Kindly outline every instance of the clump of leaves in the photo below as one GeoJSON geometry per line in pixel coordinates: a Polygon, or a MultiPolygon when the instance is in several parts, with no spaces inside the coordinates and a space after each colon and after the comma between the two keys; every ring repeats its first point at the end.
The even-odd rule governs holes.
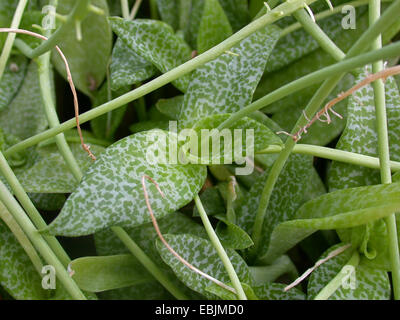
{"type": "Polygon", "coordinates": [[[400,153],[399,30],[400,1],[327,1],[306,0],[278,1],[240,0],[169,0],[131,1],[82,0],[48,1],[5,0],[0,2],[0,234],[0,293],[11,299],[203,299],[303,300],[308,299],[400,299],[399,215],[400,207],[400,153]],[[56,288],[42,274],[50,266],[57,273],[56,288]],[[348,15],[341,13],[345,5],[355,7],[348,15]],[[211,147],[211,154],[199,154],[203,147],[211,147]],[[200,138],[206,130],[210,134],[206,143],[200,138]],[[71,237],[69,242],[59,241],[55,236],[71,237]],[[58,14],[45,13],[50,8],[58,14]]]}

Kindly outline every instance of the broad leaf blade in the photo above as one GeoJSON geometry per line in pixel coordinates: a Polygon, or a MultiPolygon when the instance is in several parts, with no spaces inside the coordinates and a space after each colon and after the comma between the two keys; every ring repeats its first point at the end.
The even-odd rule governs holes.
{"type": "Polygon", "coordinates": [[[162,217],[180,208],[190,202],[203,185],[206,174],[205,166],[186,165],[160,164],[156,161],[149,163],[148,152],[154,152],[165,146],[161,141],[170,137],[169,133],[159,130],[143,132],[127,137],[111,145],[88,170],[81,183],[68,199],[60,214],[52,224],[48,227],[47,231],[53,234],[74,236],[90,234],[113,225],[121,225],[133,227],[150,221],[150,216],[145,201],[141,180],[144,175],[148,175],[156,181],[165,195],[163,199],[153,184],[147,181],[147,188],[154,212],[157,217],[162,217]]]}
{"type": "MultiPolygon", "coordinates": [[[[228,274],[215,249],[209,241],[189,234],[184,234],[180,235],[165,235],[165,238],[171,247],[187,261],[191,264],[204,272],[221,281],[227,283],[230,281],[228,274]]],[[[157,241],[157,248],[162,258],[172,269],[180,280],[193,290],[205,295],[210,296],[206,288],[210,286],[213,282],[196,273],[183,264],[159,241],[157,241]]],[[[237,253],[231,249],[227,249],[227,253],[237,273],[240,280],[245,283],[251,284],[252,279],[247,265],[237,253]]]]}
{"type": "Polygon", "coordinates": [[[120,288],[121,288],[155,280],[140,263],[136,258],[129,254],[124,254],[122,255],[84,257],[73,260],[69,265],[69,269],[72,274],[72,277],[79,287],[83,290],[91,292],[98,292],[120,288]]]}
{"type": "MultiPolygon", "coordinates": [[[[112,46],[112,36],[110,27],[107,21],[108,7],[106,0],[95,0],[90,3],[106,11],[104,15],[100,15],[89,12],[88,16],[82,21],[81,29],[82,31],[82,40],[78,42],[75,27],[62,39],[61,43],[58,44],[68,60],[74,82],[77,88],[88,96],[102,84],[106,74],[106,69],[111,52],[112,46]]],[[[57,13],[64,14],[68,14],[76,2],[72,0],[65,0],[60,2],[57,8],[57,13]]],[[[58,72],[66,78],[65,66],[59,55],[55,52],[52,60],[54,65],[58,72]]]]}
{"type": "MultiPolygon", "coordinates": [[[[191,58],[191,50],[187,44],[178,36],[174,33],[172,28],[165,23],[159,21],[139,19],[132,21],[128,21],[114,17],[109,19],[112,29],[127,46],[139,55],[156,66],[160,71],[164,73],[172,69],[185,62],[191,58]]],[[[182,92],[186,91],[189,79],[189,74],[173,82],[182,92]]]]}
{"type": "Polygon", "coordinates": [[[200,67],[193,74],[187,92],[184,97],[183,105],[180,116],[181,127],[189,127],[206,116],[223,113],[231,113],[236,112],[250,103],[255,89],[262,75],[267,60],[279,36],[280,30],[274,26],[267,26],[243,40],[231,49],[234,54],[228,53],[224,53],[216,59],[200,67]]]}

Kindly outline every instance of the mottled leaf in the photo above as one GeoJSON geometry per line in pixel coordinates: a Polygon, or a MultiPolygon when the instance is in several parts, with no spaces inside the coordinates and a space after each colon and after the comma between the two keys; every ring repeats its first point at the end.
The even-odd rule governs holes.
{"type": "MultiPolygon", "coordinates": [[[[27,138],[43,131],[47,126],[47,119],[44,111],[39,82],[37,67],[36,63],[32,61],[29,65],[27,72],[19,91],[11,103],[0,111],[0,127],[8,134],[12,134],[22,139],[27,138]]],[[[53,88],[53,84],[51,83],[51,91],[53,88]]]]}
{"type": "Polygon", "coordinates": [[[16,94],[20,87],[23,82],[26,70],[27,64],[27,59],[22,56],[11,56],[6,67],[0,83],[0,110],[8,106],[16,94]]]}
{"type": "MultiPolygon", "coordinates": [[[[158,21],[152,20],[136,19],[133,21],[127,21],[117,17],[109,18],[112,29],[127,46],[139,55],[156,66],[160,71],[164,73],[172,69],[185,62],[191,58],[191,49],[180,37],[174,34],[173,30],[168,24],[158,21]]],[[[189,79],[189,74],[172,82],[182,91],[186,91],[189,79]]]]}
{"type": "MultiPolygon", "coordinates": [[[[37,193],[70,193],[77,187],[78,183],[76,179],[72,174],[60,153],[56,145],[51,145],[31,151],[28,162],[25,166],[19,167],[14,170],[17,177],[26,192],[37,193]]],[[[70,144],[71,150],[77,160],[82,171],[84,171],[92,164],[92,160],[87,155],[79,143],[70,144]]],[[[91,145],[91,149],[94,154],[100,155],[104,148],[95,145],[91,145]]]]}
{"type": "Polygon", "coordinates": [[[187,165],[161,164],[155,159],[150,158],[162,149],[167,149],[162,140],[166,141],[172,135],[160,130],[152,130],[127,137],[108,147],[88,170],[80,184],[68,199],[60,214],[46,230],[53,234],[74,236],[90,234],[112,225],[136,226],[149,222],[150,218],[144,197],[141,180],[144,175],[152,177],[159,185],[165,196],[163,199],[151,182],[146,185],[156,217],[162,217],[180,208],[190,202],[203,185],[206,174],[205,166],[187,165]]]}
{"type": "MultiPolygon", "coordinates": [[[[0,219],[0,284],[14,299],[21,300],[41,300],[47,298],[46,293],[42,288],[41,283],[42,280],[37,271],[34,267],[25,251],[24,250],[8,227],[0,219]]],[[[7,210],[0,202],[0,210],[7,210]]]]}
{"type": "Polygon", "coordinates": [[[298,289],[294,288],[287,292],[283,291],[286,285],[278,283],[268,283],[261,286],[257,286],[253,287],[254,293],[258,296],[260,300],[305,300],[306,298],[305,294],[298,289]]]}
{"type": "Polygon", "coordinates": [[[184,100],[180,116],[181,127],[189,127],[194,123],[206,116],[223,113],[231,113],[236,112],[250,103],[255,89],[263,72],[266,62],[279,36],[279,29],[273,26],[267,26],[243,40],[231,49],[234,54],[226,53],[200,67],[193,74],[187,92],[184,97],[184,100]]]}
{"type": "Polygon", "coordinates": [[[232,34],[232,29],[227,17],[224,11],[217,0],[205,0],[202,18],[200,24],[197,37],[197,50],[199,54],[204,52],[218,44],[227,38],[232,34]]]}
{"type": "MultiPolygon", "coordinates": [[[[190,234],[174,235],[165,235],[166,240],[174,250],[190,263],[199,269],[217,279],[226,283],[230,281],[229,277],[222,262],[219,257],[217,252],[213,246],[209,241],[190,234]]],[[[180,280],[193,290],[210,297],[210,295],[206,289],[212,282],[193,271],[183,264],[159,241],[157,241],[157,248],[162,258],[172,269],[180,280]]],[[[248,267],[242,258],[232,249],[227,249],[227,253],[238,275],[239,279],[243,282],[251,285],[251,276],[248,267]]]]}
{"type": "Polygon", "coordinates": [[[157,70],[152,63],[149,62],[127,46],[121,39],[117,39],[112,52],[112,56],[110,66],[111,90],[117,90],[125,86],[132,85],[146,80],[156,74],[157,70]]]}
{"type": "MultiPolygon", "coordinates": [[[[346,284],[349,285],[349,288],[345,288],[341,286],[330,296],[329,300],[386,300],[390,299],[390,292],[391,294],[390,284],[387,272],[369,268],[360,264],[355,269],[355,289],[351,289],[350,284],[351,278],[347,279],[346,284]]],[[[316,269],[311,275],[308,283],[308,287],[307,291],[308,295],[308,299],[313,299],[341,270],[351,257],[352,251],[349,249],[339,255],[327,261],[316,269]]],[[[328,249],[321,257],[321,259],[326,257],[331,252],[343,244],[338,244],[328,249]]]]}
{"type": "Polygon", "coordinates": [[[346,189],[329,193],[307,202],[298,210],[292,220],[281,223],[274,228],[271,235],[268,250],[264,256],[262,261],[271,261],[317,230],[329,230],[356,227],[389,215],[399,210],[400,203],[399,198],[400,188],[400,184],[393,183],[389,185],[379,185],[346,189]]]}

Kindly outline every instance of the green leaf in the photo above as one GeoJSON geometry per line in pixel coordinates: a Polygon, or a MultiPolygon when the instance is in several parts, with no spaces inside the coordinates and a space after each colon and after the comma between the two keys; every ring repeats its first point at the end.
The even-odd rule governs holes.
{"type": "Polygon", "coordinates": [[[157,7],[160,14],[162,20],[170,25],[174,30],[178,30],[179,28],[179,10],[180,0],[156,0],[157,2],[157,7]]]}
{"type": "MultiPolygon", "coordinates": [[[[355,289],[347,288],[340,286],[329,299],[332,300],[389,300],[391,292],[390,284],[387,272],[369,268],[361,264],[355,268],[355,289]]],[[[313,299],[341,270],[351,257],[352,251],[348,249],[339,255],[327,261],[317,268],[311,275],[308,284],[308,299],[313,299]]],[[[343,244],[338,244],[328,249],[321,257],[321,259],[326,257],[331,252],[343,244]]],[[[345,284],[349,284],[350,280],[347,280],[345,284]]]]}
{"type": "Polygon", "coordinates": [[[129,127],[130,131],[133,133],[135,133],[147,131],[155,129],[168,130],[169,128],[169,122],[167,121],[162,120],[158,121],[151,120],[149,121],[142,121],[134,124],[129,127]]]}
{"type": "Polygon", "coordinates": [[[66,196],[63,194],[41,193],[29,193],[28,195],[36,208],[47,211],[55,211],[60,210],[63,206],[66,200],[66,196]]]}
{"type": "Polygon", "coordinates": [[[70,196],[60,214],[50,225],[46,230],[52,234],[75,236],[90,234],[110,226],[121,225],[133,227],[150,221],[150,216],[146,205],[141,182],[143,176],[148,175],[156,181],[165,195],[163,199],[152,183],[147,182],[147,188],[156,218],[162,217],[182,207],[192,200],[203,185],[206,175],[206,170],[205,166],[186,165],[160,164],[156,161],[150,163],[150,157],[165,144],[160,144],[172,135],[160,130],[152,130],[127,137],[111,145],[88,170],[77,189],[70,196]]]}
{"type": "MultiPolygon", "coordinates": [[[[108,140],[113,140],[114,135],[119,126],[123,119],[126,109],[126,105],[123,106],[104,115],[98,117],[94,119],[90,122],[93,132],[97,138],[108,140]]],[[[116,98],[129,91],[129,88],[122,88],[118,91],[110,92],[108,86],[108,82],[105,82],[96,95],[93,103],[92,108],[94,108],[115,98],[116,98]],[[108,96],[111,95],[111,97],[108,96]]]]}
{"type": "Polygon", "coordinates": [[[23,81],[25,74],[27,66],[27,59],[22,56],[11,56],[8,62],[3,75],[1,79],[0,86],[0,110],[6,108],[12,100],[18,91],[23,81]]]}
{"type": "MultiPolygon", "coordinates": [[[[110,27],[107,21],[108,9],[107,0],[95,0],[90,3],[106,11],[104,15],[100,15],[90,12],[81,24],[82,36],[82,41],[77,40],[76,30],[75,26],[58,44],[61,49],[67,58],[75,85],[82,92],[89,96],[100,86],[104,79],[106,74],[106,70],[111,52],[112,46],[112,35],[110,27]]],[[[62,14],[68,14],[75,4],[75,0],[65,0],[60,2],[57,8],[57,13],[62,14]]],[[[54,53],[52,61],[58,72],[66,79],[65,65],[57,53],[54,53]]]]}
{"type": "Polygon", "coordinates": [[[250,18],[249,15],[248,3],[247,0],[219,0],[220,4],[224,10],[226,15],[228,18],[233,30],[235,32],[243,27],[248,23],[250,18]]]}
{"type": "MultiPolygon", "coordinates": [[[[36,149],[31,151],[27,164],[25,166],[16,168],[14,171],[19,181],[26,192],[35,193],[70,193],[77,187],[78,183],[74,176],[73,176],[63,158],[59,152],[56,145],[49,145],[49,146],[36,149]]],[[[70,144],[71,150],[77,160],[82,171],[85,171],[92,164],[92,160],[87,155],[79,143],[70,144]]],[[[95,155],[99,155],[105,149],[95,145],[91,145],[91,150],[95,155]]]]}
{"type": "MultiPolygon", "coordinates": [[[[22,139],[27,138],[43,131],[47,126],[47,119],[43,109],[43,102],[42,100],[36,63],[32,61],[27,68],[27,72],[19,91],[11,103],[0,111],[0,127],[8,134],[12,134],[22,139]]],[[[53,83],[50,83],[51,89],[53,92],[53,83]]]]}
{"type": "MultiPolygon", "coordinates": [[[[355,92],[348,100],[348,118],[346,126],[336,146],[337,149],[378,157],[378,139],[376,129],[375,104],[372,85],[368,85],[355,92]]],[[[380,182],[379,170],[375,170],[363,167],[336,162],[333,162],[329,171],[329,187],[331,191],[340,189],[366,185],[376,184],[380,182]]],[[[400,98],[397,86],[393,78],[389,77],[385,83],[386,97],[385,95],[388,124],[388,131],[391,155],[391,159],[398,162],[400,158],[400,144],[397,139],[400,134],[400,112],[398,108],[400,104],[400,98]]],[[[366,70],[362,70],[359,74],[356,80],[356,84],[362,80],[370,73],[366,70]]]]}
{"type": "Polygon", "coordinates": [[[282,145],[282,141],[277,135],[264,125],[252,119],[246,117],[241,119],[234,123],[231,127],[216,131],[214,135],[212,129],[216,128],[231,116],[228,114],[216,114],[204,118],[194,124],[193,129],[196,134],[195,136],[190,136],[190,141],[187,143],[189,148],[191,148],[191,155],[200,158],[196,161],[203,161],[200,163],[211,163],[213,164],[228,163],[227,159],[231,158],[232,160],[237,161],[243,156],[249,156],[253,149],[255,154],[271,145],[282,145]],[[217,150],[218,146],[214,146],[214,141],[220,141],[222,136],[224,141],[217,150]],[[207,146],[209,152],[207,155],[207,146]],[[241,140],[241,145],[238,144],[241,140]]]}
{"type": "Polygon", "coordinates": [[[256,285],[263,285],[266,283],[272,283],[282,275],[287,274],[293,281],[298,277],[298,273],[296,267],[290,258],[286,255],[282,255],[282,256],[275,260],[272,264],[264,266],[251,266],[250,269],[256,285]]]}
{"type": "Polygon", "coordinates": [[[115,91],[125,86],[136,84],[146,80],[157,73],[157,69],[149,62],[127,46],[121,39],[118,38],[113,49],[110,67],[111,89],[115,91]]]}
{"type": "MultiPolygon", "coordinates": [[[[156,66],[160,71],[164,73],[191,59],[191,49],[182,39],[174,33],[172,28],[167,24],[163,22],[153,20],[137,19],[133,21],[127,21],[117,17],[109,18],[112,29],[125,44],[139,55],[156,66]]],[[[189,75],[186,75],[172,82],[181,91],[185,92],[189,81],[189,75]]]]}
{"type": "Polygon", "coordinates": [[[283,291],[286,285],[278,283],[268,283],[261,286],[257,286],[253,287],[254,293],[258,296],[260,300],[305,300],[306,298],[305,294],[298,289],[294,288],[287,292],[283,291]]]}
{"type": "MultiPolygon", "coordinates": [[[[38,273],[32,264],[28,256],[13,234],[4,223],[0,219],[0,284],[14,299],[21,300],[42,300],[47,298],[46,292],[42,289],[41,282],[42,280],[38,273]]],[[[0,202],[0,210],[7,210],[0,202]]]]}
{"type": "MultiPolygon", "coordinates": [[[[302,28],[300,28],[282,37],[277,44],[266,67],[266,72],[274,72],[306,56],[319,48],[318,42],[302,28]]],[[[342,20],[344,15],[341,12],[316,22],[326,35],[341,47],[343,42],[341,42],[340,38],[349,36],[357,31],[350,29],[344,29],[342,26],[342,20]]],[[[356,17],[361,17],[366,10],[362,8],[356,8],[356,17]]],[[[357,24],[357,28],[361,28],[359,18],[357,24]]],[[[337,0],[333,5],[338,5],[337,0]]],[[[313,9],[314,14],[318,12],[313,9]]],[[[326,11],[326,6],[322,9],[326,11]]],[[[366,16],[362,17],[366,20],[366,16]]]]}
{"type": "Polygon", "coordinates": [[[233,223],[229,222],[227,218],[217,214],[216,218],[221,221],[217,224],[216,231],[217,235],[224,247],[241,250],[250,247],[254,244],[250,236],[242,229],[238,226],[233,223]]]}
{"type": "MultiPolygon", "coordinates": [[[[190,297],[199,298],[197,293],[194,297],[194,292],[186,288],[176,277],[172,270],[162,260],[156,248],[156,240],[158,237],[152,223],[148,223],[134,228],[123,228],[137,244],[153,261],[171,281],[184,290],[190,297]]],[[[190,233],[207,239],[207,234],[202,226],[183,214],[178,212],[174,212],[162,218],[158,219],[158,225],[163,235],[167,233],[174,234],[190,233]]],[[[129,253],[128,249],[121,241],[111,230],[108,229],[95,234],[95,239],[96,251],[101,255],[112,255],[129,253]]],[[[124,299],[129,297],[139,299],[135,293],[137,288],[142,287],[142,285],[136,285],[128,289],[114,290],[110,292],[110,296],[120,296],[124,299]]],[[[165,293],[165,289],[157,283],[149,287],[162,288],[158,291],[165,293]]],[[[151,297],[155,293],[148,293],[151,297]]],[[[169,294],[166,295],[170,298],[169,294]]],[[[142,298],[147,299],[147,297],[142,298]]]]}
{"type": "MultiPolygon", "coordinates": [[[[213,283],[208,287],[206,288],[207,292],[208,292],[215,295],[224,300],[238,300],[237,296],[235,294],[228,290],[217,285],[217,284],[213,283]]],[[[241,283],[243,290],[245,293],[248,300],[259,300],[259,299],[254,292],[252,287],[245,283],[241,283]]],[[[226,284],[232,287],[232,283],[231,283],[226,284]]]]}
{"type": "MultiPolygon", "coordinates": [[[[171,247],[188,262],[202,271],[223,282],[228,283],[230,279],[221,260],[220,259],[217,252],[210,241],[189,234],[173,235],[169,234],[164,236],[171,247]]],[[[212,282],[193,271],[183,264],[159,241],[157,241],[157,248],[162,258],[172,269],[180,280],[193,290],[210,297],[210,295],[206,289],[212,282]]],[[[250,284],[252,280],[248,267],[242,258],[232,249],[228,249],[227,253],[231,261],[240,280],[245,283],[250,284]]]]}
{"type": "Polygon", "coordinates": [[[202,18],[200,24],[198,32],[197,41],[197,50],[199,54],[204,52],[218,44],[227,38],[232,34],[232,29],[227,17],[224,11],[217,0],[205,0],[202,18]]]}
{"type": "MultiPolygon", "coordinates": [[[[269,246],[270,238],[273,228],[279,223],[293,218],[297,210],[304,201],[304,197],[306,188],[310,181],[312,166],[311,157],[293,154],[290,157],[287,163],[279,177],[275,187],[272,193],[266,215],[264,221],[261,251],[265,252],[269,246]]],[[[269,167],[257,181],[255,185],[250,190],[242,204],[236,211],[236,216],[238,225],[251,235],[256,213],[264,185],[269,173],[270,169],[269,167]]]]}
{"type": "Polygon", "coordinates": [[[292,220],[275,225],[271,235],[268,250],[262,259],[265,261],[271,261],[317,230],[331,230],[336,229],[349,228],[362,225],[389,215],[399,210],[400,202],[399,198],[400,192],[400,184],[396,183],[386,185],[378,185],[346,189],[341,190],[329,193],[307,202],[298,210],[292,220]]]}
{"type": "Polygon", "coordinates": [[[264,70],[265,65],[270,53],[279,37],[279,29],[274,26],[267,26],[243,40],[230,50],[235,54],[225,53],[195,70],[184,98],[183,106],[180,115],[181,127],[190,127],[191,125],[204,117],[216,114],[236,112],[250,103],[255,89],[264,70]]]}
{"type": "MultiPolygon", "coordinates": [[[[224,214],[226,211],[225,205],[223,200],[217,187],[212,187],[205,189],[200,195],[200,199],[205,210],[208,216],[212,216],[220,214],[224,214]]],[[[199,216],[198,208],[195,205],[193,208],[193,216],[199,216]]]]}
{"type": "MultiPolygon", "coordinates": [[[[338,149],[362,154],[370,156],[378,157],[378,138],[376,130],[376,123],[374,93],[372,86],[368,85],[355,92],[348,100],[348,118],[346,127],[339,140],[336,147],[338,149]]],[[[363,250],[366,256],[374,266],[389,270],[389,259],[386,245],[378,245],[381,239],[387,239],[387,233],[385,224],[381,229],[379,221],[375,226],[366,226],[353,229],[341,230],[339,235],[342,240],[356,237],[360,239],[359,243],[353,243],[353,245],[360,245],[363,237],[367,237],[363,250]],[[373,246],[381,248],[372,255],[368,254],[368,247],[373,246]],[[364,233],[368,227],[368,235],[364,233]]],[[[335,190],[366,185],[378,184],[380,181],[380,176],[379,171],[363,167],[336,162],[333,162],[329,170],[328,180],[330,190],[335,190]]],[[[400,114],[398,107],[400,104],[400,97],[398,89],[394,80],[391,76],[385,83],[386,95],[385,96],[388,121],[388,132],[391,155],[391,159],[398,161],[400,158],[400,145],[398,142],[400,119],[400,114]]],[[[360,71],[356,81],[357,83],[366,77],[371,68],[360,71]]]]}
{"type": "Polygon", "coordinates": [[[172,98],[165,99],[161,99],[157,101],[156,106],[157,110],[171,119],[176,120],[178,121],[181,110],[183,103],[184,96],[183,95],[179,95],[172,98]]]}
{"type": "Polygon", "coordinates": [[[162,285],[155,281],[150,282],[137,284],[137,285],[99,293],[99,296],[104,300],[173,300],[173,297],[162,285]]]}
{"type": "Polygon", "coordinates": [[[98,292],[125,287],[145,282],[153,281],[154,279],[140,263],[137,259],[130,254],[123,254],[121,255],[84,257],[73,260],[69,265],[72,275],[72,277],[79,287],[83,290],[91,292],[98,292]]]}

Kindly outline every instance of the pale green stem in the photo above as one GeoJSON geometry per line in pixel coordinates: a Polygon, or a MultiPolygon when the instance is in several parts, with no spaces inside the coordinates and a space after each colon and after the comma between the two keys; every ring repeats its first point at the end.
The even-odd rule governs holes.
{"type": "Polygon", "coordinates": [[[149,0],[150,2],[150,13],[151,19],[156,20],[158,19],[158,11],[157,4],[156,0],[149,0]]]}
{"type": "MultiPolygon", "coordinates": [[[[296,144],[291,152],[300,154],[309,155],[321,158],[345,163],[355,165],[361,166],[374,169],[380,169],[380,162],[379,158],[360,154],[342,150],[319,146],[314,145],[302,144],[296,144]]],[[[267,148],[255,153],[258,154],[263,154],[280,153],[283,149],[283,147],[276,145],[272,145],[267,148]]],[[[400,162],[394,161],[390,161],[390,167],[392,172],[400,171],[400,162]]]]}
{"type": "MultiPolygon", "coordinates": [[[[250,256],[254,259],[260,246],[261,235],[264,219],[271,195],[276,182],[288,159],[296,143],[293,139],[288,138],[282,151],[273,165],[264,187],[256,215],[252,233],[254,246],[250,256]]],[[[369,47],[371,39],[375,39],[378,35],[391,25],[398,17],[398,13],[400,9],[400,0],[396,0],[386,11],[385,14],[366,31],[351,48],[346,56],[346,60],[362,52],[369,47]]],[[[307,117],[312,117],[321,107],[328,96],[340,81],[344,73],[326,79],[314,95],[305,109],[303,115],[299,118],[292,131],[292,134],[296,134],[297,130],[307,124],[307,117]]],[[[219,126],[220,129],[229,122],[229,119],[219,126]]],[[[230,117],[235,117],[235,114],[230,117]]]]}
{"type": "Polygon", "coordinates": [[[129,5],[128,0],[121,0],[121,4],[122,14],[123,18],[127,20],[130,20],[130,18],[129,5]]]}
{"type": "MultiPolygon", "coordinates": [[[[38,58],[38,64],[39,68],[38,70],[42,96],[44,103],[45,111],[50,127],[54,127],[60,124],[55,108],[49,85],[50,81],[50,52],[46,53],[38,58]]],[[[63,134],[60,134],[55,137],[60,154],[63,156],[64,160],[78,182],[80,182],[83,176],[78,164],[63,134]]],[[[162,273],[154,263],[146,256],[144,267],[149,268],[149,270],[152,274],[155,273],[155,277],[159,280],[161,284],[165,284],[167,289],[174,295],[178,292],[177,298],[182,297],[179,293],[178,289],[164,277],[159,277],[162,273]]],[[[133,240],[127,241],[126,237],[129,237],[123,229],[118,227],[112,228],[112,229],[117,236],[125,243],[129,244],[129,248],[132,252],[133,244],[133,240]]],[[[137,257],[142,263],[144,254],[138,246],[133,253],[138,255],[137,257]]]]}
{"type": "MultiPolygon", "coordinates": [[[[38,229],[44,229],[47,225],[35,207],[27,194],[24,189],[21,185],[10,167],[3,154],[0,151],[0,171],[2,175],[3,175],[13,191],[15,195],[27,213],[34,224],[38,229]]],[[[66,267],[70,261],[68,256],[56,238],[52,236],[44,236],[49,245],[60,260],[66,267]]]]}
{"type": "Polygon", "coordinates": [[[194,198],[195,203],[204,226],[209,237],[220,258],[222,261],[229,276],[233,286],[236,291],[237,295],[240,300],[247,300],[247,297],[243,289],[242,285],[236,272],[225,250],[222,245],[211,224],[205,211],[200,199],[197,194],[194,198]]]}
{"type": "Polygon", "coordinates": [[[44,42],[36,48],[27,52],[23,52],[30,58],[35,58],[54,48],[65,36],[66,34],[70,33],[73,29],[75,25],[76,21],[82,21],[86,16],[90,9],[90,0],[80,0],[76,2],[74,7],[70,13],[67,17],[66,22],[61,25],[52,35],[48,40],[44,42]]]}
{"type": "MultiPolygon", "coordinates": [[[[226,127],[233,124],[238,120],[290,94],[298,91],[306,87],[319,82],[334,74],[350,71],[356,68],[377,60],[395,57],[400,54],[400,42],[386,46],[379,50],[363,54],[351,59],[347,59],[330,66],[326,67],[296,80],[278,89],[254,102],[238,112],[233,114],[228,120],[220,125],[226,127]]],[[[190,64],[191,72],[194,59],[170,71],[130,92],[80,115],[79,120],[81,124],[91,120],[113,110],[147,94],[174,80],[185,73],[181,67],[190,64]]],[[[47,130],[25,140],[7,149],[4,154],[8,156],[25,149],[47,139],[51,138],[60,133],[75,127],[76,123],[75,118],[67,121],[56,127],[47,130]]],[[[199,63],[195,68],[203,63],[199,63]]]]}
{"type": "MultiPolygon", "coordinates": [[[[379,79],[372,83],[374,94],[375,106],[376,122],[378,137],[378,149],[380,162],[381,166],[380,170],[381,174],[381,182],[384,184],[391,183],[390,157],[389,148],[389,142],[386,111],[385,88],[383,80],[379,79]]],[[[388,244],[392,275],[393,290],[395,299],[400,301],[400,257],[397,233],[395,214],[393,214],[384,219],[387,225],[389,242],[388,244]]],[[[369,9],[369,22],[371,26],[379,19],[381,8],[380,0],[370,0],[369,9]]],[[[371,49],[378,49],[382,47],[382,39],[380,34],[377,38],[372,41],[371,49]]],[[[383,61],[378,61],[372,64],[372,72],[375,73],[383,70],[383,61]]]]}
{"type": "MultiPolygon", "coordinates": [[[[40,234],[19,204],[8,190],[6,186],[0,180],[0,199],[25,233],[47,263],[55,268],[56,275],[72,298],[79,300],[86,300],[86,298],[74,281],[70,276],[60,261],[49,246],[42,235],[40,234]]],[[[1,163],[0,167],[4,167],[1,163]]]]}
{"type": "Polygon", "coordinates": [[[32,244],[29,239],[13,217],[2,203],[0,200],[0,219],[4,221],[15,237],[30,259],[38,273],[41,274],[42,269],[43,265],[41,259],[32,244]]]}
{"type": "MultiPolygon", "coordinates": [[[[60,125],[56,111],[51,91],[50,82],[51,84],[50,75],[50,52],[47,52],[38,58],[38,66],[39,80],[42,98],[44,105],[44,110],[50,127],[54,127],[60,125]]],[[[74,177],[79,181],[81,180],[82,176],[79,166],[74,156],[71,151],[65,138],[63,133],[59,133],[55,138],[56,143],[61,154],[67,164],[74,177]]]]}
{"type": "Polygon", "coordinates": [[[348,268],[353,267],[354,269],[358,266],[360,258],[358,252],[355,250],[351,258],[350,259],[336,276],[320,291],[314,299],[315,300],[325,300],[329,299],[330,296],[342,285],[345,278],[349,276],[348,268]]]}
{"type": "Polygon", "coordinates": [[[139,260],[154,277],[156,279],[176,298],[182,300],[187,300],[188,298],[177,286],[170,281],[170,280],[158,267],[129,236],[126,231],[119,227],[112,227],[111,229],[118,237],[135,257],[139,260]]]}
{"type": "Polygon", "coordinates": [[[337,47],[335,43],[321,30],[317,23],[313,22],[309,14],[303,9],[299,9],[301,10],[296,11],[293,15],[301,24],[307,33],[308,33],[317,41],[321,48],[331,55],[334,59],[338,61],[342,60],[345,56],[341,49],[337,47]]]}
{"type": "MultiPolygon", "coordinates": [[[[341,13],[343,7],[349,5],[353,7],[357,7],[361,6],[366,5],[368,4],[369,0],[359,0],[355,1],[347,2],[341,5],[337,6],[334,7],[333,10],[328,9],[328,10],[323,11],[314,15],[316,21],[318,21],[333,15],[336,14],[341,13]]],[[[292,24],[285,28],[281,31],[280,37],[283,37],[290,33],[302,28],[302,25],[298,22],[292,24]]],[[[391,2],[394,0],[384,0],[381,2],[391,2]]]]}
{"type": "MultiPolygon", "coordinates": [[[[15,33],[9,33],[7,36],[2,52],[0,58],[0,81],[2,77],[11,51],[16,35],[15,33]]],[[[11,23],[11,27],[9,28],[18,28],[27,3],[27,0],[20,0],[18,4],[11,23]]]]}

